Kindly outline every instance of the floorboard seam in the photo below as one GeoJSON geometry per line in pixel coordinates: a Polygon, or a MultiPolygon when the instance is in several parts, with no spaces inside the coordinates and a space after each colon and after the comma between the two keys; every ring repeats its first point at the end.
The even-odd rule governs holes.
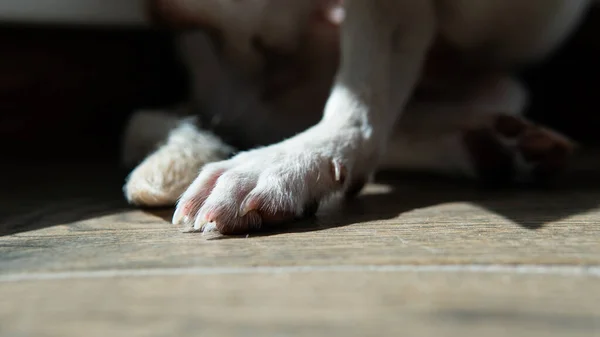
{"type": "Polygon", "coordinates": [[[327,273],[332,272],[419,272],[423,273],[430,272],[453,273],[463,272],[474,273],[485,273],[490,274],[494,273],[542,275],[600,277],[600,265],[582,266],[547,265],[509,265],[458,264],[454,265],[348,265],[326,266],[284,266],[280,267],[272,266],[244,267],[195,267],[173,268],[123,269],[116,269],[88,271],[53,272],[31,273],[17,273],[0,275],[0,282],[38,281],[44,280],[79,279],[93,279],[127,277],[177,276],[196,275],[272,274],[308,273],[313,272],[327,273]]]}

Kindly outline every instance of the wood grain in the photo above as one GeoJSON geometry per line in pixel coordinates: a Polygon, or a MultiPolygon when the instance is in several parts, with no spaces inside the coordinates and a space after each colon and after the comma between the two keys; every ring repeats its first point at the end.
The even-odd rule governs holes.
{"type": "Polygon", "coordinates": [[[302,336],[429,335],[462,336],[466,335],[505,336],[509,334],[536,336],[600,336],[600,189],[597,184],[569,185],[548,190],[521,189],[485,190],[464,182],[384,175],[353,203],[326,206],[315,218],[274,231],[242,237],[208,240],[198,234],[184,234],[168,223],[173,210],[138,210],[125,205],[120,188],[125,175],[102,164],[20,166],[3,175],[0,226],[0,336],[104,336],[108,334],[128,336],[243,336],[302,336]]]}
{"type": "Polygon", "coordinates": [[[82,166],[78,174],[69,174],[69,170],[56,170],[59,174],[37,186],[33,198],[15,195],[9,196],[4,204],[14,206],[0,226],[5,234],[14,233],[0,238],[0,272],[30,272],[76,270],[99,270],[109,268],[211,266],[382,264],[595,264],[600,262],[600,227],[596,226],[600,219],[600,190],[579,188],[542,191],[530,190],[485,191],[465,184],[423,179],[414,181],[400,180],[370,186],[357,201],[337,207],[327,207],[315,218],[282,228],[274,232],[221,240],[207,240],[197,234],[183,234],[169,223],[172,210],[147,211],[130,208],[124,203],[120,187],[124,177],[107,169],[82,166]]]}
{"type": "MultiPolygon", "coordinates": [[[[386,336],[600,336],[600,190],[597,153],[579,167],[587,174],[554,189],[520,189],[486,190],[464,182],[451,182],[419,177],[385,176],[352,203],[323,209],[316,218],[265,233],[210,241],[199,235],[183,234],[168,223],[172,210],[138,210],[125,205],[120,189],[126,174],[109,163],[87,162],[80,157],[97,157],[101,151],[115,152],[119,130],[130,111],[141,106],[166,104],[183,91],[167,37],[148,32],[105,32],[6,27],[0,28],[1,71],[0,88],[3,127],[0,132],[3,153],[37,160],[44,155],[61,164],[12,162],[3,158],[0,175],[0,336],[386,336]],[[56,158],[78,158],[71,163],[56,158]]],[[[598,46],[596,21],[590,19],[577,37],[545,65],[524,75],[533,92],[533,115],[585,141],[597,141],[596,87],[598,46]],[[554,81],[557,72],[568,77],[566,81],[554,81]]]]}
{"type": "Polygon", "coordinates": [[[118,335],[123,336],[400,336],[505,336],[512,334],[519,336],[594,336],[600,335],[600,285],[598,278],[576,277],[458,273],[362,273],[309,272],[290,274],[286,273],[229,275],[188,275],[123,278],[40,281],[0,284],[0,333],[4,336],[28,336],[53,337],[118,335]]]}

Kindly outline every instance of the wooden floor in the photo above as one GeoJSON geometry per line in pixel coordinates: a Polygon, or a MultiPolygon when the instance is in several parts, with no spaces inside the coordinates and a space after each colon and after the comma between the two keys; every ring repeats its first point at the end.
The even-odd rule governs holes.
{"type": "Polygon", "coordinates": [[[0,259],[0,336],[375,336],[600,336],[600,184],[584,179],[548,190],[486,190],[464,183],[412,178],[385,177],[354,202],[324,209],[317,217],[273,232],[233,238],[208,239],[196,234],[183,234],[168,223],[172,210],[146,211],[129,208],[123,201],[120,190],[123,174],[106,167],[91,164],[76,166],[30,166],[13,169],[1,186],[0,259]]]}

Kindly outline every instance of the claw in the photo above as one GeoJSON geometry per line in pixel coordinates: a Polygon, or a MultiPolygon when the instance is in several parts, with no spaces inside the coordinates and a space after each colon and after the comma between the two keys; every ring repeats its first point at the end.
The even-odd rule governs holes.
{"type": "Polygon", "coordinates": [[[190,217],[185,214],[183,210],[185,208],[181,207],[177,207],[174,213],[172,220],[172,224],[177,225],[182,225],[189,224],[190,222],[190,217]]]}
{"type": "Polygon", "coordinates": [[[209,223],[204,216],[198,216],[195,221],[193,227],[195,231],[203,231],[204,227],[209,223]]]}
{"type": "Polygon", "coordinates": [[[241,206],[239,217],[243,217],[246,216],[249,212],[258,210],[259,206],[259,202],[255,199],[250,199],[247,197],[242,203],[242,208],[241,206]]]}
{"type": "Polygon", "coordinates": [[[218,228],[217,230],[216,222],[207,222],[202,229],[203,235],[209,235],[216,232],[218,233],[218,228]]]}
{"type": "Polygon", "coordinates": [[[344,166],[338,161],[334,159],[332,160],[331,161],[331,170],[335,181],[341,183],[339,184],[343,185],[346,179],[347,173],[345,166],[344,166]]]}

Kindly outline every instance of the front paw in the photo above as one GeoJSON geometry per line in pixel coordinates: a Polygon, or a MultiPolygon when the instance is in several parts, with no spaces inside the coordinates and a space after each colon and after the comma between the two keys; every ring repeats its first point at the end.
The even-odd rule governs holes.
{"type": "Polygon", "coordinates": [[[349,174],[347,158],[339,158],[319,152],[312,148],[283,146],[281,144],[242,153],[229,160],[207,164],[179,201],[173,218],[173,223],[184,226],[191,231],[202,231],[217,230],[223,234],[239,234],[268,225],[284,222],[316,212],[320,201],[324,198],[342,190],[349,174]]]}

